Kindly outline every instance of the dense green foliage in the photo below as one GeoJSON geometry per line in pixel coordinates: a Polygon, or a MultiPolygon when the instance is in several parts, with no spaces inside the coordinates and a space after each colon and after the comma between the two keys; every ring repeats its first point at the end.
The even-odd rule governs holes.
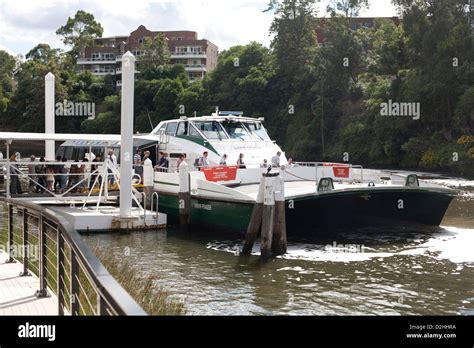
{"type": "MultiPolygon", "coordinates": [[[[188,82],[183,65],[168,65],[169,53],[162,37],[146,41],[143,48],[148,51],[148,59],[140,62],[135,89],[135,130],[146,133],[161,120],[182,115],[209,114],[217,105],[222,110],[242,110],[246,115],[264,117],[271,136],[297,161],[342,161],[347,154],[350,162],[371,166],[452,172],[474,176],[474,72],[472,61],[474,56],[473,33],[468,26],[468,14],[463,10],[464,0],[417,1],[413,0],[392,0],[403,15],[399,26],[390,20],[377,19],[373,28],[353,27],[349,18],[368,5],[366,0],[334,0],[328,8],[329,17],[321,20],[314,11],[315,0],[272,0],[268,10],[274,12],[274,20],[270,29],[273,39],[270,49],[254,41],[246,46],[235,46],[221,52],[216,68],[201,81],[188,82]],[[388,102],[419,103],[420,117],[390,117],[381,115],[382,103],[388,102]],[[317,44],[316,31],[318,27],[325,33],[325,45],[317,44]]],[[[32,49],[19,69],[14,59],[4,52],[0,52],[0,117],[3,129],[39,131],[44,129],[43,77],[50,70],[56,75],[56,100],[95,101],[97,117],[93,120],[82,118],[58,118],[56,129],[67,132],[119,133],[120,127],[120,98],[112,77],[97,77],[70,69],[70,60],[80,46],[102,33],[101,26],[88,13],[79,13],[58,31],[72,48],[70,52],[60,52],[43,43],[32,49]]]]}

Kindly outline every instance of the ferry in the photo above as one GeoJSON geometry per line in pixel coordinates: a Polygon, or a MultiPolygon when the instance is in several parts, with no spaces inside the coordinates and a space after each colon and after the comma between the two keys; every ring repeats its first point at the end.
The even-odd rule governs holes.
{"type": "Polygon", "coordinates": [[[159,195],[159,210],[169,215],[169,220],[178,217],[178,203],[179,181],[177,162],[180,154],[184,154],[191,169],[189,174],[191,199],[190,224],[205,225],[211,228],[227,229],[245,232],[255,203],[262,173],[269,170],[263,163],[270,165],[272,157],[281,152],[279,167],[269,169],[280,172],[285,182],[286,221],[289,235],[317,233],[318,227],[323,225],[354,224],[372,224],[376,221],[392,223],[418,223],[430,225],[439,225],[451,201],[457,192],[451,189],[425,182],[414,175],[402,175],[387,171],[368,169],[347,163],[301,162],[289,163],[284,151],[269,136],[263,124],[264,119],[245,117],[240,111],[216,112],[209,116],[185,117],[160,122],[148,137],[157,136],[158,150],[168,155],[170,164],[167,170],[154,172],[154,189],[159,195]],[[208,153],[209,167],[199,169],[198,160],[204,152],[208,153]],[[236,163],[242,153],[244,166],[236,163]],[[227,156],[225,166],[220,165],[223,155],[227,156]]]}

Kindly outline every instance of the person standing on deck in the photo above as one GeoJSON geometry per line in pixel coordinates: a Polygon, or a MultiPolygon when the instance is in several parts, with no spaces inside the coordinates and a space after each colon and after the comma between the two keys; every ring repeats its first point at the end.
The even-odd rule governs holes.
{"type": "Polygon", "coordinates": [[[198,165],[199,168],[205,168],[210,166],[210,164],[208,158],[208,153],[209,152],[205,151],[203,152],[203,156],[199,158],[198,165]]]}
{"type": "Polygon", "coordinates": [[[179,168],[182,163],[185,162],[186,156],[186,154],[180,154],[177,162],[177,171],[179,174],[179,168]]]}
{"type": "Polygon", "coordinates": [[[239,168],[244,169],[246,168],[246,166],[243,159],[245,154],[241,153],[240,152],[239,157],[237,161],[237,165],[239,165],[239,168]]]}
{"type": "Polygon", "coordinates": [[[137,147],[136,153],[133,158],[133,162],[134,164],[133,169],[134,169],[136,174],[138,174],[142,179],[143,173],[143,168],[142,153],[140,149],[138,148],[137,147]]]}
{"type": "Polygon", "coordinates": [[[272,157],[271,162],[271,166],[274,167],[280,167],[280,159],[281,153],[279,150],[276,155],[272,157]]]}
{"type": "Polygon", "coordinates": [[[161,157],[158,164],[158,167],[160,171],[167,172],[167,170],[169,167],[169,161],[167,157],[167,153],[166,152],[162,152],[161,155],[161,157]]]}
{"type": "Polygon", "coordinates": [[[227,166],[227,154],[224,154],[221,159],[219,164],[222,166],[227,166]]]}

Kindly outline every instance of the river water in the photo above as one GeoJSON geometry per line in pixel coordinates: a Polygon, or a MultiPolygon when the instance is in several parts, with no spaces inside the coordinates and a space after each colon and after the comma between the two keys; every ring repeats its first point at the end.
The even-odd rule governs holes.
{"type": "Polygon", "coordinates": [[[173,297],[184,301],[188,314],[195,315],[414,315],[474,315],[474,181],[438,178],[430,181],[460,189],[461,193],[451,204],[440,227],[413,226],[409,228],[372,226],[364,228],[327,231],[310,243],[289,243],[287,255],[263,262],[259,258],[259,245],[254,246],[255,254],[249,257],[237,256],[243,241],[203,230],[185,234],[173,229],[162,231],[135,232],[128,234],[90,234],[84,236],[89,245],[103,247],[119,257],[127,257],[142,273],[153,272],[159,275],[158,285],[169,291],[173,297]]]}

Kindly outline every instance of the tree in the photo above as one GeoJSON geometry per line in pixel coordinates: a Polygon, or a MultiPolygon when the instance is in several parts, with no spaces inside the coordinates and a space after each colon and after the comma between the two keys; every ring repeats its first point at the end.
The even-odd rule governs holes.
{"type": "Polygon", "coordinates": [[[101,24],[96,21],[93,15],[82,10],[78,10],[73,18],[69,17],[65,25],[56,30],[56,34],[62,37],[62,41],[66,46],[70,46],[71,50],[68,55],[70,68],[73,67],[82,49],[93,44],[94,39],[102,37],[103,31],[101,24]]]}
{"type": "Polygon", "coordinates": [[[10,55],[4,51],[0,51],[0,118],[3,118],[11,99],[13,91],[13,73],[16,66],[15,58],[10,55]]]}
{"type": "Polygon", "coordinates": [[[145,37],[143,42],[140,47],[141,54],[139,61],[139,69],[145,72],[149,70],[153,70],[163,66],[169,63],[170,59],[170,54],[166,37],[163,33],[159,33],[153,38],[145,37]]]}
{"type": "Polygon", "coordinates": [[[361,10],[365,8],[368,8],[369,4],[369,0],[331,0],[326,9],[328,13],[334,14],[341,13],[346,17],[354,17],[358,16],[361,10]]]}
{"type": "Polygon", "coordinates": [[[270,28],[270,33],[275,35],[272,41],[271,46],[275,54],[277,67],[280,73],[287,83],[293,84],[295,78],[304,73],[304,67],[312,60],[317,42],[314,23],[314,18],[316,13],[315,6],[315,0],[284,0],[280,2],[272,1],[269,6],[275,11],[275,16],[270,28]]]}
{"type": "Polygon", "coordinates": [[[29,59],[41,62],[41,63],[46,64],[52,62],[59,63],[59,57],[60,49],[52,49],[48,44],[42,43],[36,46],[29,51],[26,55],[26,59],[29,59]]]}

